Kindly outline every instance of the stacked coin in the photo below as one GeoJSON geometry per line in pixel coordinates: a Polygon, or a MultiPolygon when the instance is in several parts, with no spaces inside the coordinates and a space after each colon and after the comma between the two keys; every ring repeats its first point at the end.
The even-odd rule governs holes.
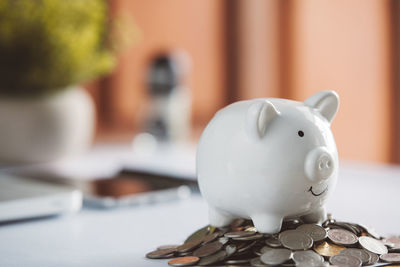
{"type": "Polygon", "coordinates": [[[284,221],[281,231],[272,235],[259,233],[250,220],[237,219],[227,228],[216,228],[209,226],[201,228],[188,237],[182,245],[162,245],[145,256],[151,259],[169,259],[168,264],[172,266],[188,266],[192,265],[205,266],[300,266],[381,266],[385,265],[400,266],[400,237],[395,236],[383,238],[367,227],[357,224],[337,221],[330,218],[321,225],[304,223],[298,220],[290,220],[284,221]]]}

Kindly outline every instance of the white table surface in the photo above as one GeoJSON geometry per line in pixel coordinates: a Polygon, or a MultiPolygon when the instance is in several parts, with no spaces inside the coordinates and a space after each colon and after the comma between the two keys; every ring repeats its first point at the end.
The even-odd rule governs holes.
{"type": "MultiPolygon", "coordinates": [[[[4,225],[0,225],[0,266],[14,267],[29,266],[91,266],[96,267],[107,266],[167,266],[166,260],[149,260],[144,258],[145,253],[151,251],[159,245],[179,243],[195,230],[207,224],[207,210],[206,205],[199,195],[183,201],[114,210],[83,210],[78,214],[4,225]]],[[[328,202],[328,211],[332,213],[335,218],[362,223],[373,227],[382,234],[400,234],[400,169],[397,167],[355,164],[342,165],[336,192],[328,202]]]]}

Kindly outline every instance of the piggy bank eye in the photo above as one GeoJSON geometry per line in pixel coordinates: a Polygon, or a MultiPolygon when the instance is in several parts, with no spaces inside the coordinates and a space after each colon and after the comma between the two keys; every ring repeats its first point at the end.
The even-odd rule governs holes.
{"type": "Polygon", "coordinates": [[[298,130],[298,134],[301,138],[302,137],[304,136],[304,132],[300,130],[299,132],[298,130]]]}

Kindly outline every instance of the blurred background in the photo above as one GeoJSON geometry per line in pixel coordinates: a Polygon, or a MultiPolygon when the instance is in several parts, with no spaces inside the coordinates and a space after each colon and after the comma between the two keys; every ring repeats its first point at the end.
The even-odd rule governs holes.
{"type": "Polygon", "coordinates": [[[171,56],[175,53],[183,53],[189,62],[177,63],[186,68],[179,81],[186,89],[190,98],[190,120],[191,140],[196,141],[204,127],[218,109],[234,101],[258,97],[280,97],[302,100],[320,90],[336,90],[341,98],[341,108],[332,126],[341,158],[357,161],[400,163],[400,147],[399,44],[400,10],[398,1],[323,1],[311,0],[301,1],[223,0],[185,1],[135,1],[113,0],[108,2],[111,18],[122,15],[128,16],[134,24],[133,43],[118,55],[116,66],[111,74],[87,86],[95,101],[98,117],[96,140],[115,140],[130,139],[134,133],[143,131],[143,114],[150,100],[148,74],[153,59],[160,55],[171,56]]]}
{"type": "Polygon", "coordinates": [[[301,0],[0,0],[0,241],[0,266],[108,266],[153,266],[142,257],[155,245],[183,240],[187,234],[207,222],[206,202],[200,198],[196,180],[196,146],[203,129],[218,110],[235,101],[263,97],[287,98],[302,101],[320,90],[335,90],[340,96],[340,108],[331,126],[337,144],[340,161],[338,189],[328,204],[328,211],[345,221],[367,222],[384,233],[399,233],[400,134],[400,1],[396,0],[301,0]],[[63,216],[59,219],[19,221],[78,212],[77,216],[63,216]],[[125,208],[114,212],[110,208],[125,208]]]}
{"type": "Polygon", "coordinates": [[[0,161],[4,164],[19,162],[42,162],[57,159],[72,152],[83,151],[93,143],[118,143],[142,141],[197,142],[202,130],[218,109],[234,101],[259,97],[284,97],[302,101],[319,90],[336,90],[341,98],[341,106],[332,127],[337,143],[340,156],[344,160],[391,163],[400,163],[400,102],[399,55],[400,3],[394,0],[372,1],[341,1],[218,0],[186,1],[182,0],[148,1],[133,0],[37,1],[14,1],[0,0],[0,161]]]}

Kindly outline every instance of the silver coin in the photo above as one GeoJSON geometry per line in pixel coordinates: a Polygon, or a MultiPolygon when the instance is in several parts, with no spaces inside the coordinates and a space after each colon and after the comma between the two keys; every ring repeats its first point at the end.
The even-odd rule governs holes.
{"type": "Polygon", "coordinates": [[[339,229],[346,230],[356,235],[359,235],[360,233],[359,229],[355,227],[350,224],[345,223],[341,222],[336,222],[334,223],[329,225],[328,227],[331,229],[339,229]]]}
{"type": "Polygon", "coordinates": [[[238,253],[242,253],[247,251],[254,246],[257,242],[257,240],[255,241],[253,241],[249,243],[247,242],[239,243],[241,244],[237,245],[237,251],[238,253]]]}
{"type": "Polygon", "coordinates": [[[251,231],[233,231],[235,232],[231,232],[225,233],[225,235],[223,236],[230,238],[246,237],[251,236],[255,234],[255,232],[251,231]]]}
{"type": "Polygon", "coordinates": [[[192,255],[190,254],[193,252],[189,251],[186,251],[188,252],[177,252],[177,256],[181,257],[186,256],[192,255]]]}
{"type": "Polygon", "coordinates": [[[265,246],[260,249],[261,254],[262,254],[269,250],[274,249],[268,246],[265,246]]]}
{"type": "Polygon", "coordinates": [[[379,256],[376,254],[367,250],[364,250],[370,255],[370,259],[369,262],[365,265],[375,265],[379,260],[379,256]]]}
{"type": "Polygon", "coordinates": [[[278,237],[279,236],[274,235],[269,237],[265,240],[265,242],[266,244],[271,247],[275,248],[282,247],[282,245],[278,237]]]}
{"type": "Polygon", "coordinates": [[[227,252],[227,257],[228,257],[232,255],[237,251],[237,247],[235,245],[231,244],[229,246],[228,244],[225,248],[226,254],[227,252]]]}
{"type": "Polygon", "coordinates": [[[322,227],[329,227],[327,226],[336,222],[336,221],[337,220],[333,219],[332,214],[328,213],[327,218],[322,224],[322,227]]]}
{"type": "Polygon", "coordinates": [[[296,264],[296,267],[327,267],[332,266],[328,263],[330,262],[322,262],[324,263],[320,263],[318,264],[312,265],[305,263],[296,264]]]}
{"type": "Polygon", "coordinates": [[[256,233],[256,234],[248,236],[240,237],[232,238],[233,240],[240,241],[244,241],[257,240],[262,238],[265,236],[261,233],[256,233]]]}
{"type": "Polygon", "coordinates": [[[380,256],[380,259],[386,262],[391,263],[400,263],[400,253],[386,253],[388,254],[384,254],[380,256]]]}
{"type": "Polygon", "coordinates": [[[340,245],[352,245],[358,242],[358,238],[356,235],[349,231],[342,229],[330,229],[328,232],[328,238],[334,243],[340,245]]]}
{"type": "Polygon", "coordinates": [[[333,265],[347,267],[358,267],[362,265],[362,261],[358,258],[350,255],[343,255],[339,254],[331,257],[330,256],[329,262],[333,265]]]}
{"type": "Polygon", "coordinates": [[[250,261],[251,266],[261,267],[266,266],[261,260],[260,257],[255,257],[257,258],[254,258],[251,260],[250,261]]]}
{"type": "Polygon", "coordinates": [[[264,253],[259,252],[261,251],[255,249],[254,251],[253,249],[253,253],[258,256],[260,256],[264,253]]]}
{"type": "Polygon", "coordinates": [[[400,247],[400,237],[394,236],[390,236],[392,237],[385,238],[381,241],[387,246],[388,246],[393,249],[399,249],[400,247]]]}
{"type": "Polygon", "coordinates": [[[300,224],[301,226],[301,222],[297,219],[287,219],[289,220],[284,220],[282,224],[281,231],[287,230],[291,230],[296,229],[300,224]]]}
{"type": "Polygon", "coordinates": [[[350,223],[342,222],[341,221],[338,225],[347,230],[355,234],[355,235],[359,235],[363,232],[362,228],[359,227],[354,224],[350,223]]]}
{"type": "Polygon", "coordinates": [[[250,259],[228,259],[230,260],[226,260],[225,263],[226,264],[231,264],[237,266],[239,264],[245,264],[249,263],[250,259]]]}
{"type": "Polygon", "coordinates": [[[225,250],[221,250],[212,255],[201,258],[197,265],[202,266],[203,266],[214,264],[223,261],[226,257],[227,255],[225,250]]]}
{"type": "Polygon", "coordinates": [[[381,236],[372,228],[362,224],[358,224],[358,226],[362,228],[367,234],[376,239],[381,239],[381,236]]]}
{"type": "Polygon", "coordinates": [[[360,236],[365,230],[363,227],[358,224],[355,223],[353,224],[352,225],[357,228],[359,233],[358,236],[360,236]]]}
{"type": "Polygon", "coordinates": [[[279,234],[279,239],[284,247],[288,248],[292,250],[306,250],[312,247],[313,243],[313,242],[312,238],[308,235],[302,232],[295,230],[288,230],[279,234]]]}
{"type": "Polygon", "coordinates": [[[388,252],[391,253],[400,253],[400,248],[392,249],[393,248],[388,248],[388,252]]]}
{"type": "Polygon", "coordinates": [[[289,267],[295,267],[296,265],[293,261],[289,260],[290,261],[281,264],[278,266],[289,267]]]}
{"type": "Polygon", "coordinates": [[[293,252],[293,257],[292,255],[293,261],[297,264],[307,264],[310,266],[314,266],[324,262],[324,258],[322,256],[311,250],[306,250],[308,251],[297,251],[293,252]]]}
{"type": "Polygon", "coordinates": [[[260,258],[263,263],[272,265],[276,265],[281,264],[291,259],[291,256],[292,252],[288,249],[280,248],[276,248],[278,249],[273,249],[268,251],[263,254],[262,254],[260,258]]]}
{"type": "Polygon", "coordinates": [[[305,233],[309,235],[313,240],[315,242],[324,241],[327,236],[327,231],[322,227],[318,225],[312,224],[303,224],[298,227],[297,230],[305,233]]]}
{"type": "Polygon", "coordinates": [[[380,254],[379,255],[388,253],[388,249],[387,248],[381,241],[371,237],[367,236],[363,236],[359,237],[359,242],[362,247],[367,250],[376,254],[380,254]]]}
{"type": "Polygon", "coordinates": [[[353,248],[347,248],[347,249],[340,251],[340,253],[338,254],[345,255],[350,255],[359,258],[362,262],[362,264],[367,264],[371,259],[371,255],[367,253],[367,251],[363,249],[353,248]]]}

